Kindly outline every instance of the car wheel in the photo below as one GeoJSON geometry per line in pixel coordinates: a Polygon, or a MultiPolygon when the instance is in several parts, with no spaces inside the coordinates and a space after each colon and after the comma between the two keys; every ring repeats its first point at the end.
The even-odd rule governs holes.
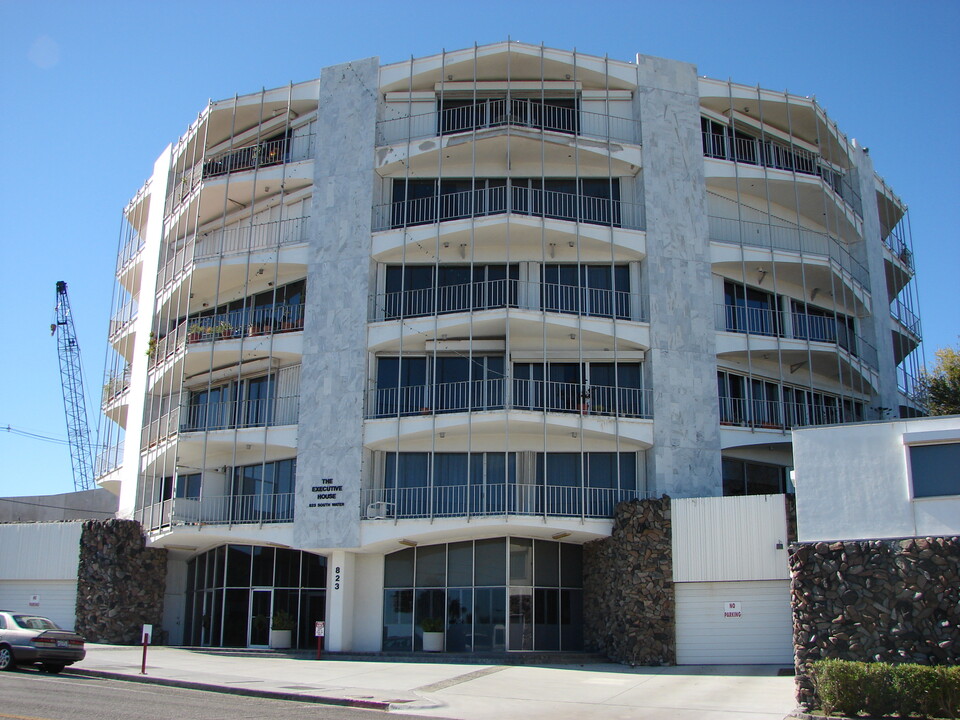
{"type": "Polygon", "coordinates": [[[58,674],[66,667],[62,664],[56,663],[45,663],[41,665],[41,668],[44,672],[52,674],[58,674]]]}
{"type": "Polygon", "coordinates": [[[15,661],[12,650],[7,646],[0,646],[0,671],[15,669],[15,661]]]}

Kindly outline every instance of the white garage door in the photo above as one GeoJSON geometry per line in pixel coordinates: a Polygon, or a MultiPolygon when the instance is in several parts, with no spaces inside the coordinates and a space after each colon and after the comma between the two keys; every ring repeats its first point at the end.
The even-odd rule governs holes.
{"type": "Polygon", "coordinates": [[[677,664],[793,664],[792,623],[789,580],[771,580],[767,581],[704,582],[675,583],[677,664]]]}
{"type": "Polygon", "coordinates": [[[65,629],[74,629],[77,586],[77,580],[0,580],[0,609],[17,612],[32,613],[49,618],[65,629]]]}

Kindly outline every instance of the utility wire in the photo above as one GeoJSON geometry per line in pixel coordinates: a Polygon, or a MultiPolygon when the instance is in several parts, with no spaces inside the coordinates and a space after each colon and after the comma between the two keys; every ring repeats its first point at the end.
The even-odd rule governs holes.
{"type": "Polygon", "coordinates": [[[84,508],[74,508],[48,504],[31,502],[9,498],[0,498],[0,502],[5,502],[40,507],[69,511],[87,513],[92,513],[115,516],[116,512],[110,511],[95,510],[84,508]]]}
{"type": "MultiPolygon", "coordinates": [[[[22,437],[48,442],[61,445],[69,445],[69,440],[39,433],[36,433],[13,427],[8,424],[4,427],[0,427],[0,429],[8,433],[22,437]]],[[[108,446],[94,444],[94,447],[104,448],[108,446]]]]}

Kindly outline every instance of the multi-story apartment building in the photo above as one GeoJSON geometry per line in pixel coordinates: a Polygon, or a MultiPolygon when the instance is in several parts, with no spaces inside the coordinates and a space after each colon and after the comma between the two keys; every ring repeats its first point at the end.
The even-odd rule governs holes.
{"type": "Polygon", "coordinates": [[[172,641],[201,645],[265,645],[269,616],[282,609],[297,618],[299,644],[312,643],[313,621],[325,618],[332,649],[421,649],[421,620],[441,618],[449,651],[581,648],[581,544],[610,534],[613,508],[621,500],[654,496],[688,497],[789,492],[790,428],[915,413],[911,392],[919,334],[906,206],[874,172],[868,150],[849,140],[813,99],[698,77],[690,64],[643,56],[632,63],[509,42],[383,65],[375,58],[325,68],[315,80],[211,103],[156,162],[149,179],[125,208],[103,409],[112,450],[102,459],[100,483],[120,494],[120,514],[141,520],[152,544],[171,551],[166,624],[172,641]]]}

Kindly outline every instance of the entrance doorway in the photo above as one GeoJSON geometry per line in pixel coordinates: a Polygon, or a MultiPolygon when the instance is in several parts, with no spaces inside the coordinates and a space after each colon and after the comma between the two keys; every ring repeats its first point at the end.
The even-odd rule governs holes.
{"type": "Polygon", "coordinates": [[[268,648],[270,643],[270,630],[272,614],[273,589],[252,588],[250,597],[249,634],[247,646],[253,648],[268,648]]]}

